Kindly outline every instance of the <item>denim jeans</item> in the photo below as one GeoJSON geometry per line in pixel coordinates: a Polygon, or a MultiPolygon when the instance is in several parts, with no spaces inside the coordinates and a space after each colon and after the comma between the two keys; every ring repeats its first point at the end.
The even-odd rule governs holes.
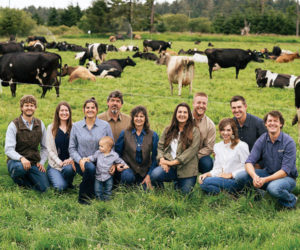
{"type": "Polygon", "coordinates": [[[59,191],[63,191],[67,189],[68,187],[72,186],[72,184],[74,177],[76,174],[77,173],[73,170],[72,165],[69,165],[63,166],[61,171],[57,170],[58,169],[52,168],[49,164],[47,170],[47,175],[52,186],[59,191]]]}
{"type": "MultiPolygon", "coordinates": [[[[129,168],[124,170],[120,173],[120,182],[121,184],[130,185],[136,184],[139,185],[144,179],[145,178],[139,175],[140,174],[135,174],[133,170],[129,168]]],[[[146,184],[143,184],[143,188],[146,189],[146,184]]]]}
{"type": "Polygon", "coordinates": [[[104,201],[112,199],[111,198],[113,183],[113,179],[111,176],[108,180],[104,181],[100,181],[96,179],[95,182],[94,188],[95,190],[95,194],[96,198],[104,201]]]}
{"type": "Polygon", "coordinates": [[[199,159],[198,166],[198,171],[202,174],[206,173],[212,170],[213,166],[213,159],[208,155],[206,156],[205,156],[199,159]]]}
{"type": "Polygon", "coordinates": [[[183,194],[187,194],[191,192],[196,182],[197,176],[190,177],[186,178],[177,178],[177,171],[173,168],[171,167],[168,173],[167,173],[159,166],[154,169],[153,170],[150,176],[151,180],[153,186],[164,187],[163,182],[169,182],[174,181],[175,183],[175,189],[180,189],[183,194]]]}
{"type": "Polygon", "coordinates": [[[220,190],[225,190],[230,193],[234,193],[241,190],[241,186],[239,186],[235,179],[227,179],[219,177],[209,177],[205,178],[202,184],[200,184],[201,189],[207,193],[210,194],[214,195],[219,193],[222,191],[220,190]]]}
{"type": "MultiPolygon", "coordinates": [[[[287,177],[282,178],[266,183],[262,186],[262,189],[266,190],[272,196],[278,199],[278,201],[282,206],[291,208],[295,206],[296,204],[296,196],[290,192],[295,188],[296,184],[296,180],[292,178],[287,176],[287,177]]],[[[253,185],[253,181],[250,175],[245,171],[244,171],[237,174],[235,179],[239,185],[244,186],[246,185],[249,186],[253,185]]],[[[266,177],[271,175],[264,169],[256,169],[255,172],[259,177],[266,177]]]]}
{"type": "Polygon", "coordinates": [[[37,166],[31,166],[31,168],[27,170],[25,170],[21,162],[19,161],[13,160],[9,160],[7,164],[8,170],[9,173],[14,182],[20,186],[24,186],[29,187],[41,192],[45,192],[49,186],[48,178],[47,177],[45,172],[41,172],[37,166]]]}
{"type": "Polygon", "coordinates": [[[94,197],[94,186],[96,169],[94,164],[90,162],[86,162],[84,166],[85,166],[85,170],[86,171],[82,172],[80,167],[79,164],[75,163],[76,171],[76,172],[82,176],[82,182],[80,183],[79,190],[79,201],[85,200],[86,199],[90,199],[94,197]]]}

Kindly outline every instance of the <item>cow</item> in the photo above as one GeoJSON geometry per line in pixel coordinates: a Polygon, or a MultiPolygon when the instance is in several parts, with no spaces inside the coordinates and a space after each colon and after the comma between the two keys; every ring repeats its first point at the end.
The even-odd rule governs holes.
{"type": "Polygon", "coordinates": [[[47,43],[47,41],[45,37],[43,36],[29,36],[26,41],[27,41],[28,44],[30,41],[34,41],[38,40],[45,44],[47,43]]]}
{"type": "Polygon", "coordinates": [[[256,80],[258,87],[269,87],[288,88],[294,88],[295,86],[295,80],[299,77],[294,75],[282,74],[274,73],[268,70],[263,70],[259,68],[258,68],[256,69],[255,70],[256,76],[256,80]]]}
{"type": "Polygon", "coordinates": [[[206,48],[205,53],[207,56],[209,69],[210,79],[212,79],[212,72],[213,68],[216,63],[222,68],[235,67],[236,69],[236,79],[238,79],[239,70],[241,69],[245,69],[247,65],[250,61],[263,62],[263,60],[257,57],[257,55],[250,50],[234,49],[207,49],[206,48]]]}
{"type": "Polygon", "coordinates": [[[294,59],[298,59],[300,58],[299,53],[295,53],[291,54],[281,54],[278,58],[277,56],[276,62],[281,63],[285,63],[293,61],[294,59]]]}
{"type": "Polygon", "coordinates": [[[16,52],[24,52],[24,46],[20,43],[11,42],[7,43],[6,42],[4,43],[0,43],[0,54],[4,55],[4,54],[16,52]]]}
{"type": "Polygon", "coordinates": [[[298,143],[300,143],[300,111],[300,77],[298,77],[295,81],[295,86],[294,90],[295,98],[295,104],[297,111],[297,113],[294,118],[292,122],[292,125],[296,125],[294,124],[298,123],[298,143]]]}
{"type": "Polygon", "coordinates": [[[107,45],[107,51],[109,51],[118,52],[118,50],[114,45],[110,44],[111,45],[107,45]]]}
{"type": "Polygon", "coordinates": [[[158,40],[144,40],[143,43],[144,48],[144,52],[148,52],[150,49],[150,51],[154,51],[158,50],[159,54],[160,53],[167,50],[167,48],[171,48],[171,42],[167,42],[158,40]]]}
{"type": "Polygon", "coordinates": [[[192,83],[194,76],[194,62],[190,57],[182,56],[170,56],[169,54],[162,52],[160,55],[160,57],[157,62],[158,64],[162,64],[167,66],[167,73],[171,91],[171,95],[173,95],[173,83],[177,84],[178,82],[178,95],[181,96],[182,85],[184,86],[189,85],[189,93],[191,96],[192,92],[192,83]]]}
{"type": "Polygon", "coordinates": [[[87,68],[91,73],[100,78],[112,78],[121,77],[121,71],[115,68],[110,65],[106,64],[102,65],[103,64],[98,65],[94,64],[96,63],[92,61],[89,61],[86,65],[87,68]]]}
{"type": "Polygon", "coordinates": [[[0,77],[2,86],[10,86],[11,92],[13,97],[17,96],[16,95],[16,83],[26,83],[37,84],[41,86],[43,90],[41,98],[45,97],[46,91],[54,86],[56,90],[57,97],[59,97],[59,92],[60,78],[58,82],[57,76],[60,75],[61,70],[61,62],[62,60],[60,55],[54,53],[44,52],[17,52],[5,54],[0,58],[0,77]],[[58,67],[60,70],[58,73],[58,67]]]}
{"type": "Polygon", "coordinates": [[[114,36],[110,36],[109,39],[110,42],[116,42],[116,37],[114,36]]]}
{"type": "Polygon", "coordinates": [[[141,35],[137,34],[134,34],[133,37],[134,40],[141,40],[142,39],[141,35]]]}
{"type": "Polygon", "coordinates": [[[84,65],[84,64],[87,59],[90,61],[94,58],[96,62],[97,65],[99,61],[102,62],[105,60],[106,51],[107,45],[105,44],[95,43],[93,44],[89,44],[86,51],[77,53],[76,55],[76,59],[80,59],[79,62],[80,65],[84,65]]]}
{"type": "Polygon", "coordinates": [[[71,82],[77,79],[82,79],[87,80],[96,81],[96,77],[86,68],[82,66],[75,66],[77,67],[68,66],[66,63],[62,69],[61,77],[62,76],[70,75],[69,80],[67,81],[71,82]]]}
{"type": "Polygon", "coordinates": [[[139,50],[138,46],[128,45],[129,46],[124,45],[120,47],[119,50],[119,51],[123,52],[130,51],[139,51],[139,50]]]}
{"type": "Polygon", "coordinates": [[[196,45],[198,45],[202,42],[200,40],[196,40],[194,43],[196,45]]]}
{"type": "Polygon", "coordinates": [[[179,55],[182,54],[186,54],[191,55],[200,54],[204,55],[204,52],[202,51],[200,51],[195,48],[193,49],[189,49],[186,51],[185,51],[182,49],[180,49],[178,53],[179,55]]]}
{"type": "Polygon", "coordinates": [[[43,52],[45,51],[45,47],[43,43],[38,40],[34,41],[29,42],[28,46],[25,46],[24,49],[31,52],[43,52]]]}
{"type": "Polygon", "coordinates": [[[137,52],[132,56],[133,58],[140,57],[142,59],[156,61],[158,60],[158,56],[157,58],[156,54],[147,52],[143,53],[141,52],[137,52]]]}
{"type": "Polygon", "coordinates": [[[57,44],[54,40],[53,42],[49,43],[46,44],[46,48],[48,49],[52,49],[56,48],[57,44]]]}

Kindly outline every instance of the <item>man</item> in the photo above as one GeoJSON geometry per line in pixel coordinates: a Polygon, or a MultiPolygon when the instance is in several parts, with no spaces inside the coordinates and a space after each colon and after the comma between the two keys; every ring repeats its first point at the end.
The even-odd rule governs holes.
{"type": "Polygon", "coordinates": [[[107,101],[108,110],[98,115],[98,118],[108,122],[112,130],[113,135],[114,137],[114,141],[116,142],[122,130],[126,129],[130,124],[131,120],[130,116],[120,112],[121,109],[123,104],[123,96],[121,92],[119,91],[114,91],[109,94],[107,101]]]}
{"type": "Polygon", "coordinates": [[[264,125],[263,120],[255,116],[248,113],[247,112],[247,105],[245,100],[244,97],[240,96],[233,96],[230,102],[231,110],[234,116],[233,120],[234,119],[238,128],[239,139],[247,143],[249,147],[249,151],[251,151],[253,146],[255,142],[262,134],[266,132],[266,129],[264,125]]]}
{"type": "Polygon", "coordinates": [[[31,95],[24,95],[20,101],[21,115],[10,123],[7,129],[5,144],[5,153],[8,158],[7,164],[9,173],[14,182],[21,186],[31,187],[41,192],[46,191],[49,186],[49,183],[45,171],[44,165],[47,159],[46,136],[46,130],[43,122],[33,116],[37,107],[37,103],[35,97],[31,95]],[[41,150],[37,149],[40,145],[41,150]]]}
{"type": "Polygon", "coordinates": [[[199,92],[194,95],[193,104],[193,116],[200,130],[201,140],[198,155],[199,158],[198,169],[200,173],[204,173],[208,172],[212,169],[213,165],[213,161],[210,156],[213,152],[213,148],[215,143],[216,135],[216,129],[214,124],[212,120],[208,117],[205,114],[207,108],[208,98],[207,94],[203,93],[204,92],[199,92]]]}
{"type": "Polygon", "coordinates": [[[282,115],[279,111],[270,111],[264,118],[264,122],[268,132],[260,136],[254,145],[245,165],[246,170],[236,175],[236,181],[242,186],[252,184],[255,188],[267,190],[270,194],[272,196],[278,199],[279,203],[284,207],[289,208],[294,208],[296,204],[297,199],[295,195],[290,192],[295,188],[298,174],[296,167],[296,145],[293,139],[287,134],[281,132],[284,122],[282,115]],[[254,164],[261,156],[262,158],[264,169],[255,169],[254,164]]]}

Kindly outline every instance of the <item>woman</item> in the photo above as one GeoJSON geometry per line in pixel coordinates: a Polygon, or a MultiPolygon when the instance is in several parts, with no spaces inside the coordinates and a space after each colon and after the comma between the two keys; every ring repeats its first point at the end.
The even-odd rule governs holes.
{"type": "Polygon", "coordinates": [[[70,105],[66,102],[61,102],[57,105],[56,109],[53,123],[48,126],[47,131],[46,143],[48,152],[48,166],[47,171],[48,179],[55,189],[62,191],[73,187],[72,183],[75,175],[76,174],[73,160],[70,157],[68,149],[69,145],[69,139],[70,133],[72,126],[72,115],[70,105]]]}
{"type": "Polygon", "coordinates": [[[220,137],[224,140],[214,145],[215,160],[214,163],[213,168],[210,172],[200,175],[199,178],[200,187],[208,194],[218,194],[221,190],[225,190],[231,193],[238,191],[242,188],[237,183],[234,178],[238,172],[245,170],[245,162],[248,157],[249,153],[248,145],[244,142],[239,140],[238,135],[238,130],[236,125],[233,119],[229,118],[224,118],[219,124],[220,137]]]}
{"type": "Polygon", "coordinates": [[[133,108],[131,112],[131,123],[128,129],[122,131],[119,137],[115,147],[116,151],[120,156],[127,164],[130,168],[122,167],[117,167],[118,172],[120,172],[120,180],[122,184],[142,184],[146,188],[151,188],[150,174],[155,166],[156,168],[156,162],[158,137],[157,133],[151,130],[150,129],[147,112],[146,108],[142,106],[138,106],[133,108]]]}
{"type": "Polygon", "coordinates": [[[200,132],[198,128],[195,124],[192,115],[189,105],[185,103],[180,103],[175,109],[171,123],[164,131],[158,143],[158,154],[157,159],[159,162],[159,166],[153,170],[150,177],[153,185],[163,187],[163,181],[175,181],[175,188],[181,190],[183,194],[188,194],[193,188],[196,182],[198,171],[198,158],[197,154],[199,149],[200,141],[200,132]]]}
{"type": "Polygon", "coordinates": [[[82,204],[89,204],[89,199],[94,198],[95,165],[91,162],[86,162],[82,159],[94,154],[98,150],[99,146],[99,140],[104,136],[109,136],[113,138],[112,132],[110,127],[108,123],[104,121],[97,118],[98,109],[98,105],[95,99],[91,97],[91,99],[86,100],[83,106],[83,111],[85,116],[84,119],[73,124],[70,137],[69,151],[71,156],[75,162],[76,172],[83,176],[82,181],[80,185],[78,202],[82,204]]]}

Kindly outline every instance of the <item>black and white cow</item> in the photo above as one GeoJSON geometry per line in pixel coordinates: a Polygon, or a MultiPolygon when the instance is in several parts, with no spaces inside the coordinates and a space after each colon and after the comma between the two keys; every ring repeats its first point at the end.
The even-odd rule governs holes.
{"type": "Polygon", "coordinates": [[[16,94],[16,83],[26,83],[37,84],[41,86],[43,90],[42,97],[44,97],[48,89],[51,89],[53,85],[56,89],[57,98],[59,96],[59,92],[60,78],[58,82],[57,76],[61,74],[57,71],[59,67],[61,73],[61,59],[60,55],[54,53],[42,52],[17,52],[15,53],[10,53],[3,55],[0,59],[0,79],[2,86],[10,86],[11,92],[14,98],[16,94]]]}
{"type": "Polygon", "coordinates": [[[34,41],[38,40],[45,44],[47,43],[47,41],[45,37],[43,36],[29,36],[26,41],[29,43],[30,41],[34,41]]]}
{"type": "Polygon", "coordinates": [[[120,47],[119,50],[120,52],[133,51],[139,51],[139,50],[138,46],[128,45],[129,46],[124,45],[120,47]]]}
{"type": "Polygon", "coordinates": [[[133,58],[140,57],[142,59],[150,60],[155,61],[159,60],[157,59],[159,58],[155,55],[157,54],[147,52],[143,53],[141,52],[137,52],[132,56],[133,58]]]}
{"type": "Polygon", "coordinates": [[[29,44],[29,46],[25,46],[24,49],[30,52],[44,52],[45,50],[45,45],[41,42],[38,40],[36,41],[31,41],[29,44]]]}
{"type": "Polygon", "coordinates": [[[107,49],[107,44],[95,43],[93,44],[88,44],[87,49],[86,51],[77,53],[75,59],[79,59],[79,63],[80,65],[84,65],[84,64],[87,59],[90,61],[93,59],[95,59],[97,65],[100,62],[98,61],[103,62],[105,59],[105,57],[107,49]]]}
{"type": "Polygon", "coordinates": [[[205,53],[207,56],[209,69],[210,79],[212,79],[212,72],[215,65],[216,64],[217,64],[222,68],[235,67],[236,69],[236,79],[238,79],[239,70],[241,69],[245,69],[247,65],[250,61],[263,62],[263,60],[257,57],[257,55],[250,50],[234,49],[207,49],[206,48],[205,53]]]}
{"type": "Polygon", "coordinates": [[[171,42],[167,42],[159,40],[144,40],[143,43],[144,48],[144,52],[148,52],[150,49],[150,51],[154,51],[158,50],[159,54],[160,53],[167,50],[167,48],[171,48],[171,42]]]}
{"type": "Polygon", "coordinates": [[[107,45],[107,51],[109,51],[118,52],[118,50],[114,45],[110,44],[111,45],[107,45]]]}
{"type": "Polygon", "coordinates": [[[294,88],[297,82],[296,81],[299,77],[294,75],[282,74],[274,73],[268,70],[263,70],[259,68],[258,68],[256,69],[255,70],[256,76],[256,80],[258,87],[269,87],[288,88],[294,88]]]}

